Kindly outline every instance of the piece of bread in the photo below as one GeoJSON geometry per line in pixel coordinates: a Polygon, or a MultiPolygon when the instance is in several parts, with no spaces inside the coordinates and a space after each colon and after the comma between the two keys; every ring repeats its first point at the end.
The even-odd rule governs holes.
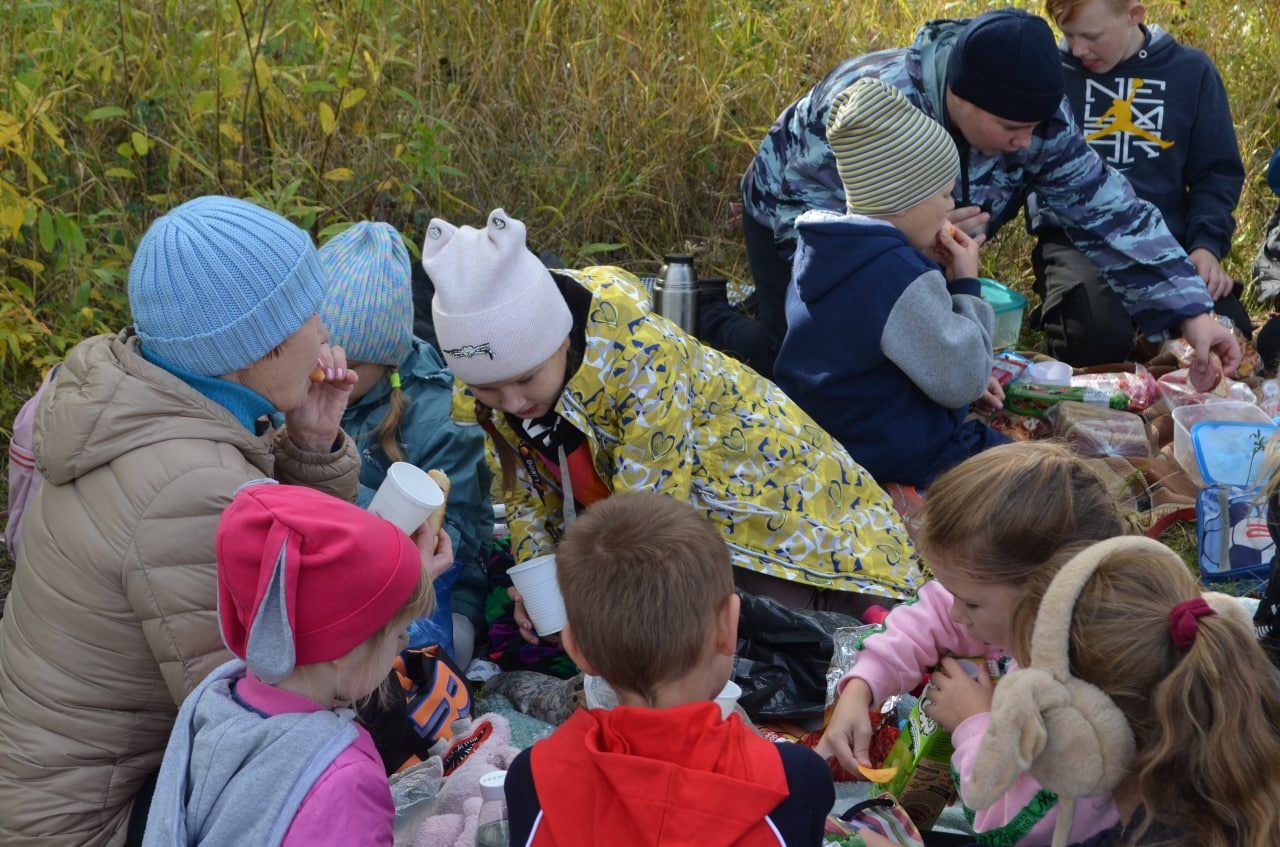
{"type": "Polygon", "coordinates": [[[445,472],[439,469],[431,469],[427,471],[428,475],[441,489],[444,495],[444,504],[427,519],[434,537],[438,534],[443,525],[451,483],[445,472]]]}

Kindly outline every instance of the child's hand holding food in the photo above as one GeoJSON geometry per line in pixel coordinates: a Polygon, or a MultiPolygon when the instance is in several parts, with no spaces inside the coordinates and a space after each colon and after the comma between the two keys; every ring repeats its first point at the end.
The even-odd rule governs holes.
{"type": "Polygon", "coordinates": [[[980,240],[969,237],[962,229],[947,221],[936,235],[936,250],[946,267],[948,280],[978,277],[980,240]]]}
{"type": "Polygon", "coordinates": [[[834,710],[821,738],[814,749],[827,760],[834,756],[847,771],[854,772],[859,764],[872,765],[869,752],[872,730],[869,713],[873,695],[868,683],[854,676],[845,686],[839,695],[834,710]]]}

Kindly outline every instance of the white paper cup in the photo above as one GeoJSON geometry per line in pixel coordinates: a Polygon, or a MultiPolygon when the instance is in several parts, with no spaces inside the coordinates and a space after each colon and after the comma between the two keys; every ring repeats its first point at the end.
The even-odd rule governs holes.
{"type": "Polygon", "coordinates": [[[556,575],[556,560],[554,554],[546,554],[510,568],[508,572],[516,589],[520,593],[524,605],[538,635],[543,637],[560,632],[566,626],[567,620],[563,598],[560,592],[556,575]]]}
{"type": "Polygon", "coordinates": [[[1058,361],[1044,361],[1031,364],[1027,370],[1027,381],[1037,384],[1049,386],[1062,386],[1069,385],[1073,370],[1069,364],[1058,361]]]}
{"type": "Polygon", "coordinates": [[[715,701],[720,707],[723,719],[727,719],[734,711],[742,692],[740,686],[731,679],[730,679],[716,698],[715,701]]]}
{"type": "Polygon", "coordinates": [[[390,521],[410,536],[419,529],[427,518],[444,505],[445,497],[441,488],[426,472],[411,463],[395,462],[390,468],[368,507],[368,511],[390,521]]]}

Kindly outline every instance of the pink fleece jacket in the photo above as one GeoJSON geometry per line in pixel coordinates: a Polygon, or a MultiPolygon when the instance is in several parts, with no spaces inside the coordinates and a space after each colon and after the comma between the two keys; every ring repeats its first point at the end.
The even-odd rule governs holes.
{"type": "MultiPolygon", "coordinates": [[[[871,689],[874,703],[913,690],[922,682],[928,670],[946,656],[981,656],[1005,653],[1005,647],[978,641],[949,617],[954,597],[935,579],[921,586],[915,599],[893,608],[878,631],[864,638],[852,669],[839,682],[840,691],[854,676],[865,681],[871,689]]],[[[974,813],[966,803],[966,814],[971,817],[975,832],[992,836],[992,843],[1015,844],[1024,847],[1049,847],[1057,814],[1056,798],[1027,774],[1021,775],[993,807],[974,813]]],[[[991,715],[985,712],[972,716],[960,724],[951,736],[955,752],[951,761],[960,779],[960,794],[962,803],[977,750],[991,715]]],[[[1110,796],[1077,799],[1069,842],[1074,843],[1117,824],[1119,815],[1110,796]]]]}
{"type": "MultiPolygon", "coordinates": [[[[320,844],[354,844],[390,847],[393,843],[394,807],[385,771],[371,736],[365,728],[357,724],[358,738],[338,756],[306,795],[282,843],[282,847],[313,847],[320,844]]],[[[236,685],[236,693],[248,706],[270,715],[315,712],[324,709],[322,705],[304,696],[266,685],[249,674],[236,685]]]]}

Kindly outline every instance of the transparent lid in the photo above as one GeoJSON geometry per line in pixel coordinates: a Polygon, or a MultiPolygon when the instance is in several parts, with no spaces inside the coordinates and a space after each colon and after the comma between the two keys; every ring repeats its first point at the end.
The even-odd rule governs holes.
{"type": "Polygon", "coordinates": [[[1237,421],[1201,421],[1192,426],[1190,432],[1198,468],[1203,479],[1210,483],[1222,483],[1243,487],[1252,487],[1260,484],[1263,467],[1265,463],[1267,442],[1276,434],[1276,424],[1259,424],[1237,421]]]}
{"type": "Polygon", "coordinates": [[[481,777],[479,783],[483,800],[505,800],[504,788],[506,771],[499,770],[490,772],[481,777]]]}

